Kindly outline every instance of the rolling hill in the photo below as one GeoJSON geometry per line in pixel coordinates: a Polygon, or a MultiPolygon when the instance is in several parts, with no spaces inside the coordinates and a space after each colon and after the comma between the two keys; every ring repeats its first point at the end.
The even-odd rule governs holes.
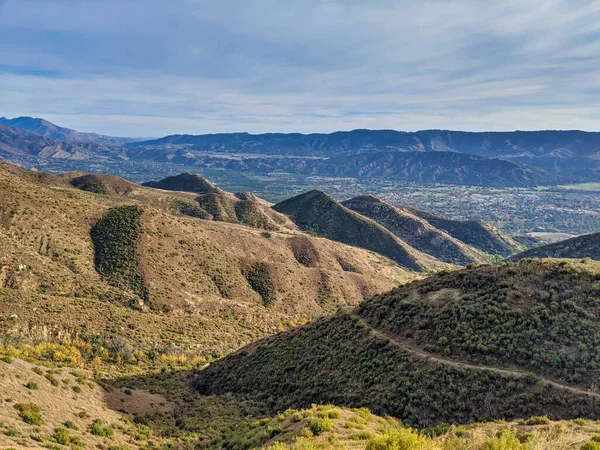
{"type": "Polygon", "coordinates": [[[421,252],[426,253],[446,262],[464,265],[471,263],[481,263],[486,261],[481,252],[461,242],[444,232],[439,230],[420,217],[390,205],[375,197],[368,195],[364,195],[342,202],[342,205],[358,213],[375,221],[390,231],[399,238],[421,252]]]}
{"type": "Polygon", "coordinates": [[[178,175],[168,177],[158,181],[149,181],[142,184],[144,186],[160,189],[174,191],[184,191],[199,194],[220,194],[224,192],[215,186],[207,180],[201,176],[189,173],[183,173],[178,175]]]}
{"type": "Polygon", "coordinates": [[[472,220],[465,221],[449,219],[435,213],[424,211],[408,206],[397,207],[423,219],[436,228],[445,232],[456,239],[484,252],[493,255],[507,256],[523,248],[521,245],[509,237],[501,233],[494,227],[488,223],[472,220]]]}
{"type": "MultiPolygon", "coordinates": [[[[316,230],[366,246],[382,241],[428,270],[449,266],[417,250],[377,223],[317,190],[276,205],[311,233],[303,232],[288,218],[251,193],[228,193],[202,179],[193,178],[183,191],[142,186],[114,176],[73,172],[56,176],[0,162],[0,373],[3,395],[0,399],[0,446],[10,448],[102,447],[117,450],[144,448],[268,448],[272,450],[319,448],[377,449],[382,448],[463,449],[594,448],[600,415],[595,385],[598,378],[599,295],[600,263],[590,260],[527,260],[517,264],[482,265],[454,272],[443,271],[426,279],[375,252],[316,236],[316,230]],[[279,226],[276,230],[240,220],[264,215],[279,226]],[[495,422],[448,426],[443,423],[491,420],[495,422]],[[413,430],[407,426],[435,427],[413,430]],[[551,423],[550,419],[575,419],[551,423]]],[[[358,197],[347,203],[432,252],[439,239],[446,248],[469,256],[478,252],[428,222],[444,219],[385,205],[373,197],[358,197]]],[[[482,225],[476,242],[506,243],[511,243],[482,225]]],[[[460,233],[461,222],[448,221],[460,233]]]]}
{"type": "Polygon", "coordinates": [[[28,171],[0,162],[0,299],[3,317],[16,316],[15,321],[0,321],[1,331],[51,326],[52,333],[105,334],[110,341],[116,333],[136,348],[162,348],[172,345],[219,354],[279,328],[333,311],[339,307],[357,303],[417,275],[372,252],[314,237],[283,227],[281,232],[254,228],[237,224],[198,219],[182,213],[173,207],[179,203],[194,204],[197,194],[159,190],[129,183],[116,177],[70,174],[60,177],[28,171]],[[77,189],[71,184],[80,182],[83,176],[85,182],[77,189]],[[114,191],[123,184],[127,191],[114,191]]]}
{"type": "MultiPolygon", "coordinates": [[[[270,204],[251,193],[238,192],[234,194],[226,192],[216,187],[206,179],[198,175],[186,173],[168,177],[162,180],[143,183],[144,186],[173,191],[181,191],[199,194],[195,200],[201,212],[196,217],[205,218],[211,217],[213,220],[241,224],[257,228],[262,228],[268,230],[278,230],[282,228],[294,230],[298,229],[289,219],[273,210],[270,204]]],[[[190,207],[182,209],[183,213],[190,210],[190,207]]]]}
{"type": "Polygon", "coordinates": [[[315,402],[369,408],[378,414],[391,415],[413,425],[430,426],[445,422],[466,423],[474,421],[515,418],[547,414],[553,418],[600,417],[596,404],[600,396],[594,389],[600,365],[595,347],[600,331],[600,294],[596,287],[600,267],[597,263],[577,264],[546,261],[478,267],[438,275],[400,287],[362,303],[356,309],[339,313],[253,344],[213,364],[197,375],[195,386],[203,394],[232,394],[259,402],[272,411],[305,407],[315,402]]]}
{"type": "Polygon", "coordinates": [[[429,270],[437,265],[435,259],[416,250],[401,240],[385,228],[373,221],[347,208],[336,200],[321,191],[315,190],[296,196],[274,205],[273,209],[288,216],[301,229],[329,239],[364,248],[377,252],[391,259],[400,265],[409,269],[418,271],[429,270]]]}
{"type": "Polygon", "coordinates": [[[600,260],[600,233],[594,233],[575,237],[557,242],[536,247],[509,257],[508,260],[513,261],[518,261],[527,258],[590,258],[596,260],[600,260]]]}

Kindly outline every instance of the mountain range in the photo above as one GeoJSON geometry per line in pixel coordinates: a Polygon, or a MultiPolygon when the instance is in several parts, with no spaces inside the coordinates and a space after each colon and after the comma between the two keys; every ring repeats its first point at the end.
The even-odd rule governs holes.
{"type": "Polygon", "coordinates": [[[113,137],[80,132],[57,126],[42,119],[21,117],[13,119],[0,118],[0,148],[4,157],[16,162],[23,160],[30,162],[49,158],[78,160],[147,161],[164,164],[177,163],[208,169],[223,169],[260,174],[282,172],[306,176],[339,177],[391,180],[402,183],[467,185],[497,187],[527,187],[596,180],[600,172],[600,134],[577,131],[493,132],[474,133],[454,131],[431,130],[408,133],[390,130],[357,130],[327,134],[271,133],[256,135],[245,133],[232,133],[201,135],[174,135],[152,140],[113,137]]]}
{"type": "Polygon", "coordinates": [[[128,146],[150,149],[168,149],[172,152],[179,148],[189,151],[243,153],[296,156],[317,156],[330,158],[336,156],[353,156],[359,154],[395,151],[410,152],[454,152],[480,156],[486,158],[499,158],[536,167],[571,178],[591,179],[597,177],[600,166],[600,132],[567,131],[468,132],[444,130],[428,130],[413,132],[405,132],[390,130],[354,130],[327,134],[282,134],[272,133],[257,135],[242,133],[199,135],[174,135],[154,140],[128,144],[128,146]]]}

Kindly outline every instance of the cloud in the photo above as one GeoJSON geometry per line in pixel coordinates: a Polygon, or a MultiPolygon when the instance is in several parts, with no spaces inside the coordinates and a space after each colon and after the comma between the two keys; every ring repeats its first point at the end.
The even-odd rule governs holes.
{"type": "Polygon", "coordinates": [[[559,128],[599,129],[600,122],[596,107],[600,102],[600,2],[584,0],[506,0],[498,3],[475,0],[370,1],[340,0],[190,0],[186,1],[132,0],[10,0],[0,5],[0,115],[39,115],[77,129],[124,135],[148,135],[221,131],[329,131],[359,127],[407,129],[442,128],[481,130],[559,128]]]}

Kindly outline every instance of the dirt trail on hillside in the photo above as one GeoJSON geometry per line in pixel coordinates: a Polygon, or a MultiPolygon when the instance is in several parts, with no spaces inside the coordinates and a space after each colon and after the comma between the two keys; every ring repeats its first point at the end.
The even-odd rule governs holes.
{"type": "Polygon", "coordinates": [[[358,319],[361,323],[368,328],[373,335],[388,341],[403,350],[422,358],[428,359],[434,362],[459,368],[494,372],[503,375],[518,377],[530,376],[538,380],[538,382],[552,386],[556,388],[569,391],[575,394],[589,396],[600,400],[600,393],[597,393],[563,384],[530,372],[521,371],[516,369],[514,370],[500,368],[491,366],[477,365],[445,358],[429,353],[414,345],[404,340],[400,340],[376,329],[359,315],[351,315],[358,319]]]}

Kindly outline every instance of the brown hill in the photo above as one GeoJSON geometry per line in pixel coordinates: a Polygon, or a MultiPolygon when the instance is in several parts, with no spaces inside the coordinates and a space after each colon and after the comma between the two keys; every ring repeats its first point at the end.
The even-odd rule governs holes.
{"type": "MultiPolygon", "coordinates": [[[[143,183],[143,186],[172,191],[182,191],[195,193],[200,195],[195,200],[202,212],[187,215],[203,218],[203,211],[216,221],[235,223],[268,230],[277,230],[281,228],[296,229],[295,225],[284,216],[272,210],[269,203],[257,197],[251,193],[241,193],[231,194],[220,189],[201,176],[188,173],[183,173],[176,176],[168,177],[162,180],[143,183]]],[[[191,209],[189,207],[181,212],[191,209]]]]}
{"type": "Polygon", "coordinates": [[[444,232],[437,229],[423,219],[402,209],[396,208],[371,195],[364,195],[342,202],[344,206],[375,221],[390,231],[399,238],[421,252],[426,253],[446,262],[464,265],[471,263],[482,263],[486,261],[484,255],[479,251],[463,243],[444,232]]]}
{"type": "Polygon", "coordinates": [[[70,184],[79,189],[86,191],[100,194],[109,195],[126,196],[134,190],[136,185],[122,178],[113,175],[95,174],[85,174],[70,179],[70,184]]]}
{"type": "Polygon", "coordinates": [[[189,173],[183,173],[178,175],[168,177],[159,181],[150,181],[143,183],[143,186],[173,191],[184,191],[199,194],[223,193],[223,191],[201,176],[189,173]]]}
{"type": "Polygon", "coordinates": [[[173,329],[186,329],[185,334],[174,340],[186,346],[198,345],[219,350],[230,349],[282,326],[316,316],[349,304],[356,304],[366,298],[416,276],[379,255],[335,242],[304,235],[294,231],[270,232],[235,224],[202,220],[172,213],[173,200],[194,201],[197,195],[188,193],[168,193],[135,185],[127,196],[100,195],[75,189],[58,177],[47,177],[0,163],[0,290],[3,316],[18,315],[16,322],[2,322],[1,327],[26,328],[45,325],[82,332],[106,333],[115,326],[115,314],[140,325],[151,323],[160,311],[181,319],[160,321],[147,334],[131,329],[127,336],[147,343],[150,335],[153,343],[173,341],[173,329]],[[306,263],[296,248],[298,238],[303,239],[316,255],[314,263],[306,263]],[[90,305],[107,304],[100,308],[93,323],[83,319],[89,312],[90,305]],[[49,309],[59,308],[60,314],[49,314],[45,308],[26,305],[49,305],[49,309]],[[11,299],[28,298],[28,304],[11,299]],[[233,333],[232,324],[240,328],[233,333]]]}
{"type": "Polygon", "coordinates": [[[590,258],[596,260],[600,260],[600,233],[592,233],[553,243],[533,248],[512,256],[507,260],[514,261],[518,261],[527,258],[590,258]]]}
{"type": "Polygon", "coordinates": [[[425,220],[436,228],[443,231],[462,242],[491,255],[507,256],[518,251],[524,247],[502,233],[490,224],[473,220],[457,220],[449,219],[434,213],[420,210],[409,206],[398,207],[425,220]]]}
{"type": "Polygon", "coordinates": [[[397,263],[411,270],[421,271],[439,267],[441,262],[430,256],[418,251],[397,237],[388,230],[374,221],[358,213],[347,208],[339,202],[323,192],[318,190],[314,190],[280,202],[273,206],[275,210],[286,215],[303,230],[337,241],[375,251],[391,259],[397,263]]]}
{"type": "MultiPolygon", "coordinates": [[[[31,132],[25,131],[5,125],[0,124],[0,156],[9,159],[21,160],[24,159],[48,158],[80,160],[93,158],[99,150],[105,150],[102,145],[89,142],[82,142],[78,143],[68,142],[47,138],[31,132]]],[[[108,149],[108,156],[117,156],[114,151],[108,149]]]]}

